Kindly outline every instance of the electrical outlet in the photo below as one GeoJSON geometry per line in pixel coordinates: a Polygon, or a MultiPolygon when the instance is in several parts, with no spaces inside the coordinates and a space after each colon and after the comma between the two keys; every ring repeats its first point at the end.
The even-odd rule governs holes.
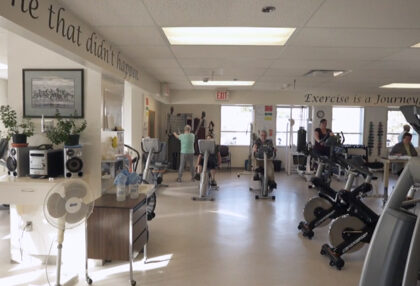
{"type": "Polygon", "coordinates": [[[32,232],[33,230],[33,226],[32,221],[27,221],[25,226],[25,230],[28,232],[32,232]]]}

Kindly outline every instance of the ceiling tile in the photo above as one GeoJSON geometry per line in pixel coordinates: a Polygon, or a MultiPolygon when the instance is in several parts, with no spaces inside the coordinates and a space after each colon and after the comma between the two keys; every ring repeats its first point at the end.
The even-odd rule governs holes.
{"type": "Polygon", "coordinates": [[[98,32],[107,39],[113,40],[111,41],[120,45],[163,45],[163,46],[167,45],[167,41],[163,37],[163,35],[160,30],[154,27],[147,27],[119,26],[115,27],[109,26],[101,26],[97,28],[98,32]]]}
{"type": "Polygon", "coordinates": [[[140,45],[142,46],[136,45],[122,45],[118,47],[122,53],[127,55],[133,60],[141,64],[142,60],[147,59],[173,59],[173,55],[171,51],[168,47],[164,46],[153,46],[145,45],[147,46],[140,45]]]}
{"type": "Polygon", "coordinates": [[[346,60],[361,60],[365,61],[368,60],[372,61],[381,59],[385,57],[393,54],[401,49],[395,48],[343,48],[321,47],[286,47],[284,52],[280,54],[279,60],[284,59],[289,60],[293,59],[302,60],[339,60],[337,61],[346,60]]]}
{"type": "Polygon", "coordinates": [[[293,27],[302,27],[319,6],[323,0],[273,0],[269,1],[265,0],[192,0],[143,0],[146,6],[157,23],[161,26],[236,26],[293,27]],[[267,14],[261,12],[261,8],[268,5],[277,7],[274,12],[267,14]]]}
{"type": "Polygon", "coordinates": [[[335,47],[378,47],[389,48],[402,47],[400,48],[409,47],[416,43],[420,42],[420,29],[363,29],[359,28],[355,29],[351,28],[303,28],[288,42],[288,46],[335,47]]]}
{"type": "Polygon", "coordinates": [[[388,0],[327,0],[308,22],[307,27],[335,27],[380,28],[420,28],[420,23],[419,19],[420,11],[420,1],[416,0],[406,0],[402,1],[388,0]]]}
{"type": "Polygon", "coordinates": [[[244,59],[273,59],[278,58],[284,48],[282,47],[264,47],[242,46],[172,46],[172,49],[175,55],[178,59],[187,58],[208,58],[233,59],[237,60],[244,59]]]}
{"type": "Polygon", "coordinates": [[[61,4],[72,12],[84,21],[92,26],[153,26],[154,24],[153,20],[150,16],[142,1],[136,0],[126,0],[122,1],[108,0],[73,0],[69,1],[63,0],[56,0],[61,4]]]}

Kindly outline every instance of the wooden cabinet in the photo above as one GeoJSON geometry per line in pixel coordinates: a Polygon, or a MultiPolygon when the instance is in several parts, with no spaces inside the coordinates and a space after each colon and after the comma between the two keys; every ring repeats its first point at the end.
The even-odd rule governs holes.
{"type": "Polygon", "coordinates": [[[130,261],[130,278],[133,285],[132,266],[132,262],[135,256],[145,247],[148,237],[146,208],[147,204],[145,195],[141,194],[138,199],[128,199],[122,202],[117,202],[115,195],[104,195],[100,198],[96,200],[93,212],[87,222],[87,258],[93,259],[130,261]]]}

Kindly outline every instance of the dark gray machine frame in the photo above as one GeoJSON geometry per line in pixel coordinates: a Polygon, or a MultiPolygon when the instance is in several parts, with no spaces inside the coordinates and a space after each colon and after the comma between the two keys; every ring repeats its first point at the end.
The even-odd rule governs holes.
{"type": "MultiPolygon", "coordinates": [[[[420,158],[412,158],[408,163],[399,178],[395,186],[394,191],[385,207],[376,227],[364,264],[359,286],[393,286],[397,285],[408,286],[416,285],[420,268],[420,218],[416,215],[404,209],[404,205],[408,203],[418,203],[420,200],[406,201],[406,197],[413,185],[420,183],[420,158]]],[[[408,122],[412,126],[416,132],[420,132],[420,108],[415,106],[404,106],[400,108],[408,122]]]]}

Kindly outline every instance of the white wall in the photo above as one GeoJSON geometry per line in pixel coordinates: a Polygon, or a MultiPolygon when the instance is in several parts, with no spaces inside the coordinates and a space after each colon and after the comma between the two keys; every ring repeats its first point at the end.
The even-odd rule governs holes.
{"type": "Polygon", "coordinates": [[[164,105],[153,96],[149,93],[143,91],[144,96],[144,106],[143,111],[144,109],[143,124],[143,137],[147,137],[149,133],[149,122],[148,111],[150,110],[155,112],[155,135],[158,139],[160,135],[160,130],[161,122],[160,124],[161,112],[161,106],[164,105]]]}
{"type": "MultiPolygon", "coordinates": [[[[8,60],[9,68],[8,91],[9,96],[7,103],[13,107],[17,112],[18,116],[21,117],[23,112],[22,79],[22,69],[27,68],[84,68],[83,66],[65,58],[58,54],[42,47],[18,36],[10,34],[8,44],[8,60]]],[[[101,115],[101,84],[102,78],[101,74],[96,71],[89,69],[85,69],[85,76],[84,80],[85,84],[85,118],[87,122],[87,128],[80,138],[83,145],[85,178],[91,188],[94,197],[100,196],[101,190],[101,153],[100,149],[101,115]]],[[[35,253],[46,254],[49,248],[50,242],[46,237],[55,237],[56,229],[50,226],[44,221],[41,206],[19,206],[15,209],[19,212],[19,219],[26,221],[32,221],[33,225],[33,232],[26,234],[26,241],[29,242],[22,245],[24,253],[35,253]]],[[[75,249],[83,248],[83,239],[73,237],[76,232],[72,230],[66,233],[67,242],[78,241],[77,246],[70,243],[65,255],[69,257],[75,249]]],[[[37,135],[29,139],[30,145],[36,145],[44,143],[48,143],[48,139],[43,135],[40,134],[40,119],[34,119],[37,135]]],[[[21,231],[12,232],[12,249],[18,249],[19,238],[21,231]]],[[[12,218],[11,225],[18,226],[20,223],[12,218]]],[[[78,263],[81,263],[82,257],[72,255],[75,259],[79,259],[78,263]]]]}
{"type": "Polygon", "coordinates": [[[138,150],[140,150],[140,143],[143,136],[144,106],[144,91],[133,85],[125,81],[124,90],[123,117],[123,126],[125,131],[125,143],[129,145],[138,150]]]}
{"type": "Polygon", "coordinates": [[[5,105],[7,103],[8,87],[8,81],[5,79],[0,79],[0,105],[5,105]]]}
{"type": "MultiPolygon", "coordinates": [[[[10,34],[8,44],[8,63],[9,67],[8,94],[13,95],[8,97],[8,104],[17,111],[18,116],[21,117],[23,113],[22,76],[22,69],[27,68],[84,68],[79,64],[74,62],[58,54],[20,37],[16,35],[10,34]]],[[[81,142],[84,146],[85,162],[85,173],[89,179],[90,186],[97,197],[100,193],[100,176],[101,172],[100,167],[101,156],[100,151],[100,141],[101,119],[101,106],[97,103],[101,102],[101,74],[91,69],[85,69],[85,118],[88,124],[86,129],[81,137],[81,142]]],[[[36,135],[28,139],[31,145],[36,145],[49,143],[48,139],[40,132],[40,119],[34,119],[36,135]]]]}

